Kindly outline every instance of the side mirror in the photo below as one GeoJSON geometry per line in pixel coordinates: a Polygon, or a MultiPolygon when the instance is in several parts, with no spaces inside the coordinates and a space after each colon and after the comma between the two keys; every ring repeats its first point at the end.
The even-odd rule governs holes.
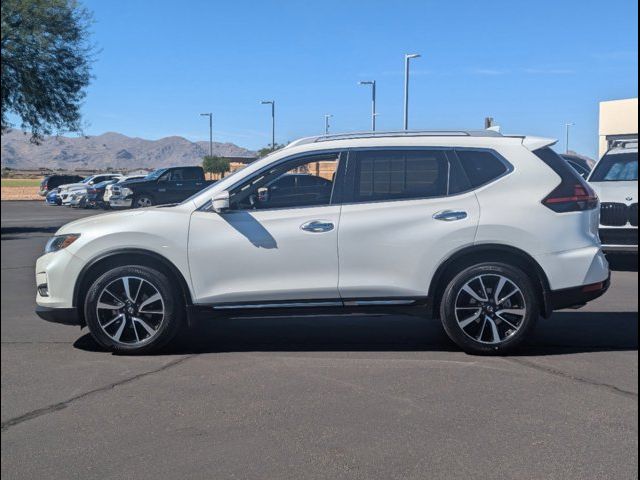
{"type": "Polygon", "coordinates": [[[219,193],[214,197],[212,199],[212,206],[213,210],[217,213],[222,213],[230,208],[230,196],[228,191],[224,191],[219,193]]]}
{"type": "Polygon", "coordinates": [[[261,203],[267,203],[270,199],[270,189],[266,187],[263,187],[258,189],[257,194],[258,192],[258,201],[261,203]]]}

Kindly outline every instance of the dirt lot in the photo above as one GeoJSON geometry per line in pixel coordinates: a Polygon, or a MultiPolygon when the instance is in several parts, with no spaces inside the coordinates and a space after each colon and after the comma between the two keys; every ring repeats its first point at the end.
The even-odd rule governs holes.
{"type": "Polygon", "coordinates": [[[41,180],[39,179],[24,179],[20,178],[18,179],[2,179],[1,186],[1,190],[0,194],[3,200],[37,200],[41,198],[38,194],[39,185],[41,180]]]}

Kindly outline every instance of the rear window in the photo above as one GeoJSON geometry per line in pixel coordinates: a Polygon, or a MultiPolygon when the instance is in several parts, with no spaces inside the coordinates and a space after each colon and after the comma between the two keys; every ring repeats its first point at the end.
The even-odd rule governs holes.
{"type": "Polygon", "coordinates": [[[448,163],[444,151],[431,150],[415,151],[387,150],[389,151],[361,151],[356,153],[356,170],[355,201],[361,202],[416,199],[443,196],[447,195],[448,163]]]}
{"type": "Polygon", "coordinates": [[[476,188],[486,184],[502,176],[508,171],[508,167],[493,153],[489,151],[479,150],[456,150],[458,158],[472,188],[476,188]]]}
{"type": "Polygon", "coordinates": [[[612,154],[605,155],[595,168],[591,176],[590,181],[595,182],[634,181],[638,181],[638,152],[628,152],[630,153],[612,154]]]}

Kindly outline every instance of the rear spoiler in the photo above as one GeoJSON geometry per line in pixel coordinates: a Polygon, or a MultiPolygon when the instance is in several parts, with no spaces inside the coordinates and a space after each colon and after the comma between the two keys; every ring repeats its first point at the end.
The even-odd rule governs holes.
{"type": "Polygon", "coordinates": [[[524,147],[531,151],[535,151],[546,147],[550,147],[556,144],[559,140],[549,138],[529,136],[525,136],[522,140],[522,143],[524,147]]]}

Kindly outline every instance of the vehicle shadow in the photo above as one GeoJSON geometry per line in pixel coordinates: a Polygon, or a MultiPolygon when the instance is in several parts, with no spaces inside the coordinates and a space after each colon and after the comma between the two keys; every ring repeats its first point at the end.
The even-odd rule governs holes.
{"type": "MultiPolygon", "coordinates": [[[[371,316],[353,315],[338,317],[302,317],[298,316],[269,318],[215,319],[201,322],[187,331],[167,350],[161,353],[172,355],[233,352],[269,351],[460,351],[446,335],[439,321],[407,316],[371,316]]],[[[594,313],[590,312],[557,312],[550,320],[541,319],[531,339],[514,354],[535,356],[600,351],[638,351],[638,323],[637,312],[594,313]]],[[[74,342],[75,347],[82,350],[102,351],[88,334],[74,342]]]]}
{"type": "Polygon", "coordinates": [[[230,212],[222,214],[221,218],[253,244],[256,247],[266,249],[278,249],[277,240],[265,229],[263,225],[247,212],[243,211],[237,212],[230,212]]]}

